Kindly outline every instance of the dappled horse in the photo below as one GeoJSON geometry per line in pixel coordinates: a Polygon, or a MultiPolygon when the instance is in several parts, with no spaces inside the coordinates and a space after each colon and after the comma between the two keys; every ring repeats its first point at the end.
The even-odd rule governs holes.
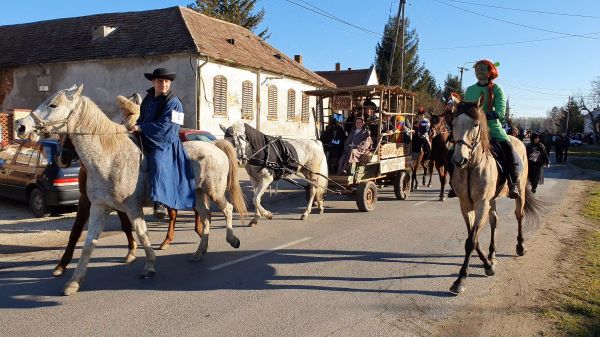
{"type": "MultiPolygon", "coordinates": [[[[468,102],[459,103],[453,122],[453,138],[456,142],[452,160],[456,167],[453,171],[452,178],[452,184],[459,199],[461,211],[468,230],[468,236],[465,243],[465,258],[457,279],[450,288],[451,293],[459,294],[465,290],[464,285],[468,274],[469,262],[474,249],[483,263],[486,276],[491,276],[495,274],[495,240],[498,217],[496,206],[496,199],[507,194],[507,187],[505,179],[500,176],[496,161],[492,153],[489,141],[486,117],[482,110],[484,96],[482,95],[476,103],[468,102]],[[479,244],[479,234],[489,219],[491,227],[491,237],[488,257],[483,253],[479,244]]],[[[516,252],[520,257],[526,253],[522,229],[522,220],[537,222],[540,216],[541,203],[530,190],[527,186],[527,160],[525,147],[518,139],[508,136],[523,165],[518,186],[521,197],[516,199],[515,215],[518,223],[518,230],[516,252]]]]}
{"type": "Polygon", "coordinates": [[[446,169],[446,164],[450,143],[448,142],[449,132],[447,129],[444,115],[433,115],[431,120],[432,122],[431,135],[432,143],[428,166],[429,176],[429,181],[431,183],[434,166],[438,174],[441,184],[440,189],[439,200],[444,202],[445,198],[444,192],[446,184],[449,179],[448,172],[446,169]]]}
{"type": "MultiPolygon", "coordinates": [[[[83,85],[77,87],[61,90],[54,94],[26,117],[16,121],[17,134],[23,138],[35,131],[43,133],[68,134],[81,161],[87,169],[87,195],[91,204],[88,232],[76,270],[64,290],[64,295],[70,295],[78,291],[83,281],[92,252],[102,232],[109,213],[113,210],[118,210],[126,214],[133,226],[146,254],[146,262],[142,278],[152,277],[155,273],[155,255],[149,241],[142,207],[152,205],[147,189],[148,179],[146,170],[147,160],[142,154],[135,140],[123,125],[113,122],[87,97],[81,95],[83,85]]],[[[210,217],[208,200],[211,199],[224,214],[226,219],[226,239],[232,247],[239,248],[240,242],[232,229],[232,211],[235,209],[243,215],[246,211],[245,204],[237,176],[237,160],[235,150],[228,142],[222,141],[219,145],[205,142],[187,142],[183,145],[190,159],[196,182],[196,192],[195,209],[199,214],[202,225],[202,238],[197,250],[192,259],[197,261],[207,252],[210,217]],[[228,189],[233,205],[225,198],[228,189]]]]}
{"type": "Polygon", "coordinates": [[[272,213],[261,206],[262,195],[273,181],[281,179],[292,174],[301,173],[309,185],[308,191],[307,206],[300,219],[306,219],[311,212],[313,203],[315,200],[321,214],[324,210],[323,199],[328,183],[328,175],[327,160],[321,142],[316,140],[304,139],[283,139],[265,135],[244,122],[237,122],[230,126],[220,126],[224,133],[226,139],[233,143],[237,151],[239,160],[244,164],[254,190],[253,200],[255,208],[255,217],[250,221],[249,226],[254,226],[262,216],[272,220],[272,213]]]}

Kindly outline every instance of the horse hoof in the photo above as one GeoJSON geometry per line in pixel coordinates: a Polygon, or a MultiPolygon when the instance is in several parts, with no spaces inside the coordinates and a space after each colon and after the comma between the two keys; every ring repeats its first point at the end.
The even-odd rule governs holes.
{"type": "Polygon", "coordinates": [[[445,202],[446,198],[442,196],[440,198],[439,196],[439,201],[444,202],[445,202]]]}
{"type": "Polygon", "coordinates": [[[67,284],[64,290],[64,294],[65,296],[69,296],[77,292],[78,292],[80,286],[78,282],[71,282],[67,284]]]}
{"type": "Polygon", "coordinates": [[[495,268],[492,264],[489,268],[485,268],[485,275],[488,276],[494,276],[495,274],[495,268]]]}
{"type": "Polygon", "coordinates": [[[149,270],[151,271],[146,271],[140,275],[140,279],[149,279],[154,277],[156,273],[155,271],[149,270]]]}
{"type": "Polygon", "coordinates": [[[200,255],[196,253],[197,254],[193,254],[191,258],[188,260],[190,263],[194,263],[202,261],[202,255],[200,255]]]}
{"type": "Polygon", "coordinates": [[[54,270],[52,274],[56,277],[59,277],[63,275],[66,269],[66,268],[60,265],[57,265],[54,270]]]}
{"type": "Polygon", "coordinates": [[[256,220],[252,220],[248,223],[248,227],[255,227],[257,225],[257,221],[256,220]]]}
{"type": "Polygon", "coordinates": [[[526,254],[527,250],[528,249],[524,246],[526,245],[517,245],[516,247],[516,251],[518,256],[524,256],[526,254]]]}
{"type": "Polygon", "coordinates": [[[133,262],[136,258],[135,254],[131,252],[129,252],[123,260],[123,263],[127,264],[133,262]]]}
{"type": "Polygon", "coordinates": [[[160,245],[159,250],[167,250],[169,248],[170,244],[171,243],[164,242],[160,245]]]}
{"type": "Polygon", "coordinates": [[[271,220],[273,219],[273,214],[270,212],[268,212],[265,216],[266,219],[271,220]]]}
{"type": "Polygon", "coordinates": [[[307,214],[302,214],[302,215],[300,219],[301,220],[306,220],[308,216],[307,214]]]}
{"type": "Polygon", "coordinates": [[[465,287],[459,283],[455,282],[450,288],[449,291],[455,295],[460,295],[463,291],[464,293],[465,287]]]}
{"type": "Polygon", "coordinates": [[[232,247],[238,249],[240,246],[240,240],[236,237],[234,236],[232,240],[230,241],[229,242],[232,247]]]}
{"type": "Polygon", "coordinates": [[[323,214],[324,213],[324,209],[320,209],[319,212],[319,214],[323,214]]]}
{"type": "Polygon", "coordinates": [[[431,187],[432,185],[433,184],[429,183],[428,182],[427,187],[431,187]]]}

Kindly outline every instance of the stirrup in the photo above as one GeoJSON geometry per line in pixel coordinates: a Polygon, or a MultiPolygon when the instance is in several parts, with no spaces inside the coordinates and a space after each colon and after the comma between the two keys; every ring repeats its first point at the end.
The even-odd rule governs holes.
{"type": "Polygon", "coordinates": [[[511,199],[517,199],[521,197],[521,196],[518,189],[518,184],[513,184],[511,185],[513,186],[509,185],[508,190],[508,197],[511,199]]]}
{"type": "Polygon", "coordinates": [[[163,221],[167,214],[165,205],[156,201],[154,204],[154,217],[158,219],[159,221],[163,221]]]}

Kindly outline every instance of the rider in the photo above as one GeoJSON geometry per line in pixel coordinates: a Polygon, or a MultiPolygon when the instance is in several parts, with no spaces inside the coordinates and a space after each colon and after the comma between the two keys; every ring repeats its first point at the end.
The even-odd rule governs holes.
{"type": "Polygon", "coordinates": [[[174,209],[186,209],[194,207],[195,195],[195,179],[189,158],[183,147],[179,137],[179,130],[184,118],[182,105],[179,99],[170,89],[171,84],[177,75],[164,68],[157,68],[151,73],[143,74],[148,80],[152,81],[153,87],[147,90],[148,93],[141,104],[139,117],[136,124],[130,130],[141,134],[142,143],[148,159],[150,190],[150,196],[154,203],[154,215],[161,220],[166,216],[165,206],[174,209]]]}
{"type": "Polygon", "coordinates": [[[518,186],[519,170],[515,153],[511,142],[501,125],[505,122],[506,99],[501,87],[494,83],[493,80],[498,77],[498,71],[495,64],[488,60],[481,60],[476,62],[474,66],[476,75],[478,82],[467,88],[464,95],[464,101],[470,101],[474,102],[478,100],[480,94],[484,94],[485,99],[483,108],[485,112],[491,140],[496,141],[502,149],[508,177],[509,192],[508,193],[509,198],[514,199],[520,197],[518,186]]]}
{"type": "Polygon", "coordinates": [[[431,143],[429,135],[430,130],[431,126],[429,119],[425,116],[425,108],[421,107],[418,110],[417,117],[418,123],[416,131],[419,138],[420,138],[424,153],[424,158],[427,158],[429,156],[431,149],[431,143]]]}

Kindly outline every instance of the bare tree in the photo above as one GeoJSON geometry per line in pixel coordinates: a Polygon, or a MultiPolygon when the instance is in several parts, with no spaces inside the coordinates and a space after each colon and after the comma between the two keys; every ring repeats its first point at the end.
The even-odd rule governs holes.
{"type": "Polygon", "coordinates": [[[587,112],[591,122],[592,129],[594,133],[594,138],[597,139],[600,134],[600,113],[598,113],[594,116],[593,112],[600,107],[600,77],[598,77],[591,82],[591,90],[587,95],[581,94],[576,95],[577,97],[578,104],[581,110],[587,112]],[[595,105],[595,110],[594,108],[590,109],[590,103],[592,107],[595,105]]]}

